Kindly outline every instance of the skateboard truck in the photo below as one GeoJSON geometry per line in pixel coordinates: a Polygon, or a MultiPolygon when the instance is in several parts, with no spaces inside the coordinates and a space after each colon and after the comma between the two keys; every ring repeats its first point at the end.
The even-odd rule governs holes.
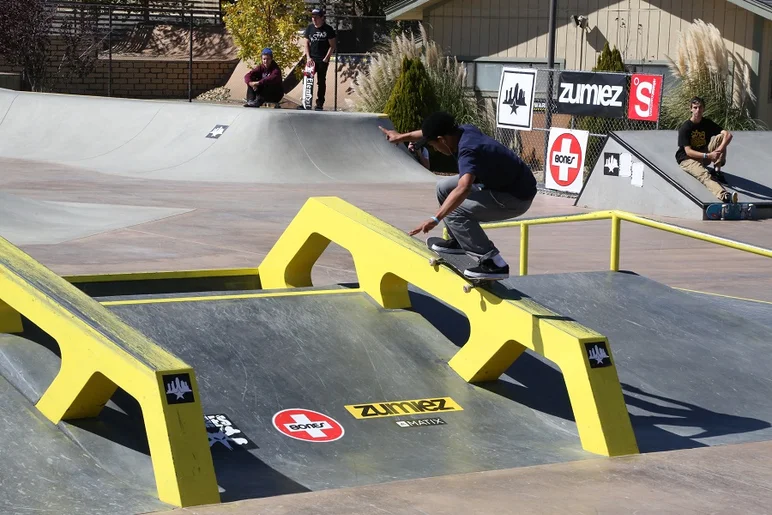
{"type": "Polygon", "coordinates": [[[451,264],[441,258],[437,257],[433,257],[429,259],[430,266],[435,267],[444,264],[449,266],[460,276],[464,279],[470,283],[468,283],[463,285],[463,291],[466,293],[470,293],[474,287],[475,287],[486,282],[491,282],[491,280],[483,279],[474,279],[464,276],[462,272],[458,272],[451,264]]]}

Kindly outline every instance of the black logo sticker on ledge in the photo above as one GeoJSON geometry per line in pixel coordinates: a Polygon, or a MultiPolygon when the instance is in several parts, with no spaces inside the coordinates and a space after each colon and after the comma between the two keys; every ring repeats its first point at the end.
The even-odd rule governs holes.
{"type": "Polygon", "coordinates": [[[591,368],[600,368],[607,367],[612,365],[611,359],[607,349],[606,342],[602,341],[597,342],[590,342],[585,344],[588,360],[591,368]]]}
{"type": "Polygon", "coordinates": [[[182,374],[164,375],[163,380],[164,388],[166,395],[167,404],[171,405],[173,404],[190,403],[195,402],[194,396],[191,387],[191,382],[189,374],[186,373],[182,374]]]}
{"type": "Polygon", "coordinates": [[[604,153],[604,167],[603,171],[604,175],[619,176],[620,166],[620,153],[604,153]]]}

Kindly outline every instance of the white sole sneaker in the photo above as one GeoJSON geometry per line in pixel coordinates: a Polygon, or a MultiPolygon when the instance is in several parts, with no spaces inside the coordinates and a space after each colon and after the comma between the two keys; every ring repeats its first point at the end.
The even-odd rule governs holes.
{"type": "Polygon", "coordinates": [[[465,254],[466,252],[462,249],[455,249],[438,246],[434,244],[431,246],[431,250],[432,250],[439,253],[452,254],[465,254]]]}
{"type": "Polygon", "coordinates": [[[471,272],[468,270],[464,270],[464,276],[469,278],[476,279],[481,279],[500,280],[509,278],[509,274],[501,274],[483,273],[471,272]]]}

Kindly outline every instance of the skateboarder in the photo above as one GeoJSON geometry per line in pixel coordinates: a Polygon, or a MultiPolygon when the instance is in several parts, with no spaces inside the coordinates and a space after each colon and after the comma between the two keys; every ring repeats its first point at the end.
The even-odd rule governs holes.
{"type": "Polygon", "coordinates": [[[451,238],[432,245],[432,249],[438,252],[457,254],[465,253],[477,259],[479,264],[464,271],[466,277],[480,279],[501,279],[509,277],[509,267],[481,227],[480,222],[500,221],[522,215],[529,209],[537,191],[535,178],[530,169],[513,151],[483,133],[474,125],[457,125],[453,116],[445,112],[437,112],[428,116],[423,122],[421,129],[401,134],[393,130],[381,129],[389,141],[394,143],[415,142],[419,148],[427,144],[437,151],[456,158],[458,165],[458,175],[439,180],[436,191],[440,206],[436,214],[408,234],[427,233],[444,221],[451,238]]]}
{"type": "Polygon", "coordinates": [[[282,83],[281,70],[277,64],[273,59],[273,54],[271,48],[264,48],[261,54],[261,64],[246,74],[244,78],[247,88],[247,101],[243,107],[260,107],[266,102],[275,102],[277,107],[284,95],[282,83]]]}
{"type": "Polygon", "coordinates": [[[326,23],[325,11],[321,9],[313,9],[311,13],[312,15],[312,23],[308,25],[304,32],[306,61],[313,60],[315,63],[315,67],[318,86],[315,110],[321,111],[325,102],[326,86],[326,77],[330,59],[336,48],[336,33],[334,29],[326,23]]]}
{"type": "Polygon", "coordinates": [[[737,203],[738,197],[736,192],[730,193],[717,181],[723,181],[723,175],[720,168],[726,164],[726,148],[732,140],[732,134],[708,118],[703,117],[705,105],[704,100],[699,97],[693,97],[690,101],[691,118],[682,124],[678,131],[678,143],[679,147],[676,154],[676,159],[682,169],[699,180],[722,202],[729,203],[737,203]],[[714,175],[708,170],[707,165],[714,164],[714,175]]]}

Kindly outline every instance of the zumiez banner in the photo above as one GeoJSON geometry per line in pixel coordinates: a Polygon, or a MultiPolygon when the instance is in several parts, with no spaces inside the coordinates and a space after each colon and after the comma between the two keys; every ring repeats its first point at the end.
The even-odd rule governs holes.
{"type": "Polygon", "coordinates": [[[625,74],[585,72],[561,72],[559,85],[557,113],[612,118],[623,118],[625,114],[625,103],[627,78],[625,74]]]}

